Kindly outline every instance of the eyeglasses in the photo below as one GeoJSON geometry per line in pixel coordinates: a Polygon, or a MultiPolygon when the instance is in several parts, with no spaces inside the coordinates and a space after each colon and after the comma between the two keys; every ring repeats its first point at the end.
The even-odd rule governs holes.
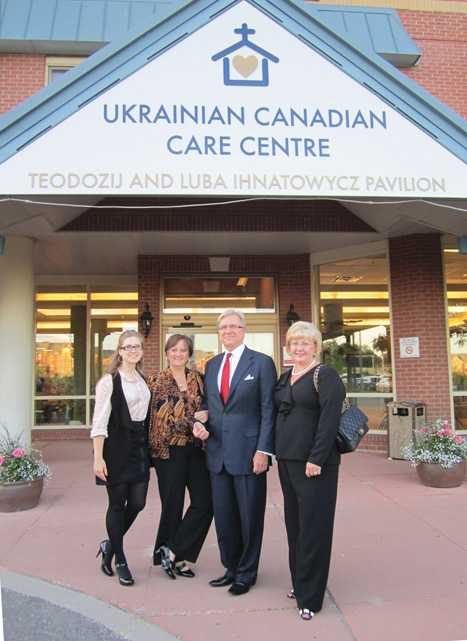
{"type": "Polygon", "coordinates": [[[218,327],[218,331],[221,332],[230,331],[234,331],[238,329],[244,329],[243,326],[237,325],[223,325],[218,327]]]}
{"type": "Polygon", "coordinates": [[[300,342],[294,341],[290,343],[290,346],[294,348],[298,348],[301,347],[306,349],[313,346],[313,343],[307,342],[300,342]]]}
{"type": "Polygon", "coordinates": [[[142,350],[144,350],[143,349],[142,345],[127,345],[119,348],[121,349],[128,352],[134,351],[138,352],[142,350]]]}

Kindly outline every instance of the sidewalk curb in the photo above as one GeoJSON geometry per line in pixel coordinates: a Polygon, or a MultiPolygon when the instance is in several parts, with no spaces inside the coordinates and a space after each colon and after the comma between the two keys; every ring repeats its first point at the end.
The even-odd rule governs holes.
{"type": "Polygon", "coordinates": [[[35,578],[0,569],[1,587],[21,594],[25,596],[40,598],[53,606],[61,607],[80,615],[107,628],[112,632],[129,641],[173,641],[178,638],[142,619],[133,613],[125,611],[115,606],[83,593],[35,578]]]}

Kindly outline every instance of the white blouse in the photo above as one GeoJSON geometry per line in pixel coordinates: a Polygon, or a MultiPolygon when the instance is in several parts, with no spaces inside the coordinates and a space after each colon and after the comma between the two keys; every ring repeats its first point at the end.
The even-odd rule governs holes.
{"type": "MultiPolygon", "coordinates": [[[[105,374],[98,382],[96,386],[96,396],[92,427],[90,435],[92,439],[98,436],[108,437],[107,427],[111,412],[111,397],[113,390],[113,380],[111,374],[105,374]]],[[[128,406],[132,421],[145,421],[150,400],[150,393],[145,381],[140,374],[136,373],[136,380],[129,379],[120,371],[123,392],[128,406]]]]}

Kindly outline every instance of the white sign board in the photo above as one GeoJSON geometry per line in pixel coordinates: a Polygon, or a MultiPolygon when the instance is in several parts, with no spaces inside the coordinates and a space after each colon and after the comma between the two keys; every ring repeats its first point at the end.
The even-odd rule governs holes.
{"type": "Polygon", "coordinates": [[[400,358],[416,358],[420,357],[419,341],[419,337],[412,337],[408,338],[400,338],[400,358]]]}
{"type": "Polygon", "coordinates": [[[284,345],[283,350],[283,366],[286,367],[292,367],[294,366],[294,362],[292,358],[287,350],[287,349],[284,345]]]}
{"type": "Polygon", "coordinates": [[[7,185],[9,194],[53,194],[188,195],[296,197],[383,197],[426,198],[465,197],[467,193],[467,165],[373,93],[250,4],[241,1],[101,95],[0,165],[0,184],[7,185]]]}

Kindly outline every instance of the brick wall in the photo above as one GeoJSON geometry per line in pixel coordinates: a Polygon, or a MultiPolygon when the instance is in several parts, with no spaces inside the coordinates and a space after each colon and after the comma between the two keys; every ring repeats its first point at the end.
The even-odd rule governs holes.
{"type": "MultiPolygon", "coordinates": [[[[413,68],[401,69],[406,75],[464,118],[467,118],[467,15],[461,13],[397,10],[400,18],[406,30],[418,46],[422,53],[419,65],[413,68]]],[[[449,3],[445,4],[449,11],[449,3]]]]}
{"type": "Polygon", "coordinates": [[[433,420],[439,417],[451,420],[451,406],[449,382],[448,346],[446,332],[444,277],[440,236],[430,234],[391,239],[389,245],[392,323],[391,327],[394,340],[393,363],[396,374],[396,401],[412,401],[425,403],[427,419],[433,420]],[[400,353],[399,338],[419,337],[420,358],[401,358],[400,353]]]}
{"type": "Polygon", "coordinates": [[[23,101],[30,96],[38,91],[44,86],[45,70],[45,55],[16,53],[12,54],[4,53],[0,53],[0,114],[4,113],[23,101]]]}

